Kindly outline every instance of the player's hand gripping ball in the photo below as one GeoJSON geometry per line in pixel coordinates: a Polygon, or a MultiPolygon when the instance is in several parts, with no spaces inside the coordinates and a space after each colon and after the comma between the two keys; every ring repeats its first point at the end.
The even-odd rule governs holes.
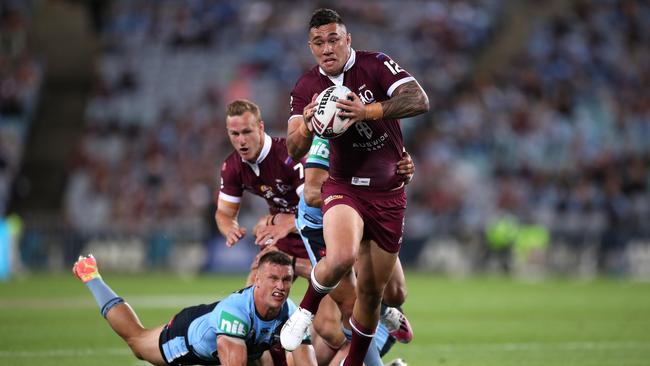
{"type": "Polygon", "coordinates": [[[339,117],[339,113],[341,109],[337,108],[336,103],[339,98],[346,99],[351,90],[344,86],[331,86],[322,91],[318,96],[316,100],[316,110],[312,119],[312,124],[314,131],[320,138],[331,139],[338,137],[346,131],[346,124],[349,118],[345,117],[339,117]]]}

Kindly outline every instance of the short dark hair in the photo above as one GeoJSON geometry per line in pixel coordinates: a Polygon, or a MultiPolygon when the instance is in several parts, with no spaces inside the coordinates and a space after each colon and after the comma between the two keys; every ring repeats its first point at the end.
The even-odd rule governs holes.
{"type": "Polygon", "coordinates": [[[258,262],[258,268],[262,266],[265,263],[270,263],[280,265],[292,266],[292,261],[288,255],[280,251],[274,250],[264,254],[260,258],[258,262]]]}
{"type": "Polygon", "coordinates": [[[254,103],[248,100],[244,99],[240,99],[232,102],[227,106],[226,115],[228,117],[236,116],[240,116],[247,112],[251,112],[256,118],[258,122],[262,120],[260,110],[258,106],[254,103]]]}
{"type": "Polygon", "coordinates": [[[311,18],[309,25],[309,29],[315,28],[324,25],[334,23],[342,25],[345,25],[340,15],[334,10],[327,8],[320,8],[315,10],[311,18]]]}

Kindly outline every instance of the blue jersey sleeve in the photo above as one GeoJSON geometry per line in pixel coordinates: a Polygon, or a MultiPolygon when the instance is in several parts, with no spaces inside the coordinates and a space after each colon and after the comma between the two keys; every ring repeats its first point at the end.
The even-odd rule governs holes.
{"type": "Polygon", "coordinates": [[[329,162],[330,150],[329,141],[318,137],[314,137],[313,141],[308,154],[306,162],[306,168],[314,167],[326,170],[329,170],[329,162]]]}
{"type": "Polygon", "coordinates": [[[248,305],[246,302],[247,296],[229,296],[229,297],[220,302],[215,309],[216,319],[216,331],[217,335],[225,335],[245,339],[251,330],[252,326],[251,321],[251,315],[248,311],[248,305]]]}

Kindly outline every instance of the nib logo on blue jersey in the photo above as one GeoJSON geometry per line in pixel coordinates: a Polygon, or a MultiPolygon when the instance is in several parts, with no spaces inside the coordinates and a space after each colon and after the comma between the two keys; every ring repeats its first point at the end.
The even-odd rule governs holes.
{"type": "Polygon", "coordinates": [[[229,313],[224,311],[220,320],[219,329],[226,334],[242,337],[248,333],[248,326],[244,321],[229,313]]]}

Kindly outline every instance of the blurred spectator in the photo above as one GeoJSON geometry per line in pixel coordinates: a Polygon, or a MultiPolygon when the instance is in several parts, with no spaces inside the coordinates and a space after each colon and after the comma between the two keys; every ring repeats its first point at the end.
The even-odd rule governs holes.
{"type": "Polygon", "coordinates": [[[22,158],[25,142],[38,98],[44,71],[30,48],[30,29],[32,6],[32,1],[0,1],[0,216],[5,214],[13,180],[17,174],[22,158]]]}
{"type": "MultiPolygon", "coordinates": [[[[383,48],[419,79],[431,98],[432,114],[404,124],[405,139],[419,169],[408,191],[411,198],[405,233],[409,248],[419,248],[428,237],[480,238],[487,224],[502,211],[550,229],[553,243],[564,242],[579,250],[588,245],[599,246],[602,259],[623,247],[630,236],[649,236],[643,224],[650,216],[650,87],[650,5],[641,0],[574,1],[563,14],[535,21],[527,46],[495,75],[479,80],[473,79],[475,54],[488,45],[504,5],[500,0],[387,1],[371,3],[348,1],[330,5],[356,20],[349,30],[360,48],[383,48]],[[422,52],[412,55],[413,45],[422,52]]],[[[228,152],[223,120],[224,105],[235,97],[249,98],[261,106],[267,132],[284,136],[286,129],[288,93],[299,74],[312,63],[304,39],[305,20],[315,5],[307,1],[182,1],[113,1],[101,32],[105,48],[97,63],[96,91],[87,109],[87,130],[76,168],[80,174],[102,180],[85,186],[82,194],[110,197],[103,224],[111,230],[144,235],[157,230],[208,232],[205,211],[210,209],[211,191],[216,187],[217,162],[228,152]]],[[[69,191],[70,201],[87,199],[83,195],[69,191]]],[[[68,205],[69,219],[74,221],[74,203],[68,205]]],[[[251,215],[244,206],[242,216],[251,215]]],[[[80,190],[71,183],[69,190],[80,190]]]]}

